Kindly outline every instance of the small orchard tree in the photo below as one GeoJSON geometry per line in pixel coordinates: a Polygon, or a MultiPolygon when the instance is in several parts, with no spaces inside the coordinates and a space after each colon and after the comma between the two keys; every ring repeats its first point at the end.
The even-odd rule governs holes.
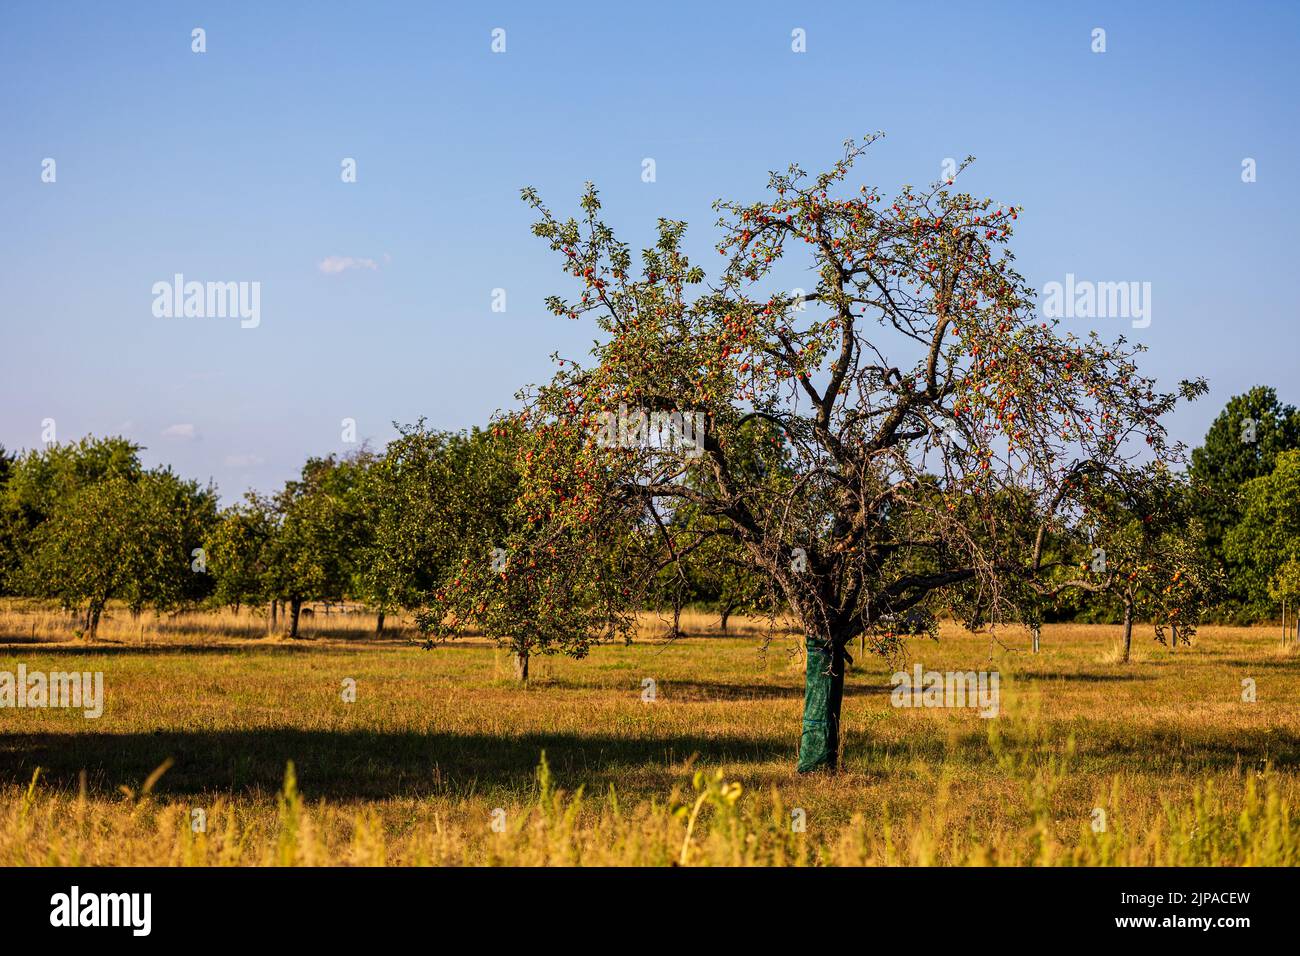
{"type": "Polygon", "coordinates": [[[518,420],[502,420],[489,431],[453,441],[440,482],[445,491],[427,515],[443,546],[455,549],[433,593],[428,595],[416,620],[432,641],[454,637],[473,627],[511,648],[517,679],[527,683],[531,656],[561,651],[583,657],[592,640],[616,633],[609,619],[626,615],[616,556],[628,545],[629,529],[616,511],[554,509],[555,500],[594,485],[576,457],[582,437],[559,422],[528,428],[525,415],[518,420]],[[550,471],[548,463],[564,464],[550,471]]]}
{"type": "Polygon", "coordinates": [[[299,479],[291,481],[274,498],[276,524],[265,549],[267,592],[288,605],[290,638],[298,638],[301,608],[306,601],[340,601],[351,594],[355,583],[360,555],[364,552],[367,531],[360,491],[364,472],[371,462],[371,453],[364,451],[343,459],[332,456],[308,459],[299,479]]]}
{"type": "Polygon", "coordinates": [[[400,434],[370,468],[363,489],[366,511],[371,527],[369,546],[364,550],[361,570],[362,592],[378,613],[376,631],[382,631],[381,620],[394,609],[419,607],[427,599],[446,564],[444,554],[449,547],[439,523],[438,501],[448,485],[443,456],[450,436],[445,433],[426,429],[422,420],[413,426],[400,428],[400,434]]]}
{"type": "Polygon", "coordinates": [[[7,474],[0,492],[0,572],[4,577],[0,584],[11,593],[17,593],[32,582],[21,582],[21,568],[34,548],[33,535],[37,527],[50,517],[58,505],[92,483],[114,475],[135,479],[144,471],[139,459],[140,446],[120,437],[99,439],[89,436],[76,442],[52,444],[44,448],[1,459],[6,465],[7,474]]]}
{"type": "Polygon", "coordinates": [[[1281,564],[1271,579],[1269,586],[1269,593],[1273,600],[1281,604],[1282,614],[1282,646],[1288,643],[1288,630],[1294,631],[1296,639],[1300,639],[1300,586],[1300,560],[1292,558],[1281,564]],[[1292,611],[1288,619],[1288,609],[1292,611]]]}
{"type": "Polygon", "coordinates": [[[1122,662],[1128,663],[1131,653],[1133,623],[1140,616],[1152,622],[1156,641],[1176,649],[1179,643],[1188,645],[1204,614],[1222,592],[1222,573],[1200,549],[1201,534],[1191,486],[1158,463],[1110,482],[1097,482],[1085,490],[1087,539],[1079,565],[1077,587],[1117,599],[1122,609],[1123,633],[1122,662]]]}
{"type": "MultiPolygon", "coordinates": [[[[811,178],[796,166],[771,176],[769,195],[753,203],[718,202],[722,270],[710,285],[683,249],[684,223],[665,219],[638,261],[602,220],[598,194],[588,186],[579,219],[557,217],[530,188],[523,195],[538,217],[533,231],[550,245],[579,290],[547,301],[557,316],[594,320],[599,335],[587,361],[562,360],[551,383],[524,393],[513,420],[530,437],[519,516],[531,542],[524,567],[540,582],[573,573],[572,561],[591,562],[608,527],[634,529],[616,585],[592,574],[590,586],[567,590],[547,640],[581,650],[604,632],[626,633],[655,567],[684,553],[667,517],[687,503],[714,520],[709,535],[727,539],[767,581],[806,632],[806,686],[799,770],[836,767],[847,647],[858,637],[887,652],[917,613],[943,600],[969,620],[994,620],[1014,609],[1006,593],[1010,581],[1034,581],[1048,572],[1041,549],[1048,532],[1066,533],[1081,510],[1080,477],[1125,471],[1144,456],[1176,458],[1159,419],[1178,401],[1138,373],[1133,345],[1065,334],[1034,316],[1034,295],[1016,271],[1007,245],[1020,210],[938,184],[924,191],[906,187],[892,201],[870,186],[851,189],[847,178],[870,140],[849,144],[829,171],[811,178]],[[754,436],[771,428],[782,449],[783,469],[759,468],[754,436]],[[801,295],[779,280],[782,274],[816,283],[801,295]]],[[[501,603],[502,626],[528,627],[538,606],[501,603]]],[[[1182,394],[1195,395],[1203,386],[1185,382],[1182,394]]]]}
{"type": "Polygon", "coordinates": [[[149,471],[133,479],[118,473],[86,485],[62,500],[32,534],[33,546],[21,573],[29,593],[58,599],[67,609],[83,609],[87,638],[95,639],[102,614],[111,599],[122,600],[135,615],[149,605],[161,610],[195,598],[204,589],[205,567],[194,555],[216,515],[215,492],[177,478],[169,471],[149,471]]]}
{"type": "MultiPolygon", "coordinates": [[[[268,600],[269,557],[268,549],[276,528],[274,509],[270,501],[254,492],[248,492],[243,500],[222,511],[207,540],[206,548],[209,572],[213,578],[213,596],[221,604],[236,608],[245,604],[256,604],[268,600]]],[[[274,612],[269,623],[274,626],[274,612]]]]}
{"type": "Polygon", "coordinates": [[[381,611],[398,607],[416,609],[426,607],[468,555],[483,559],[485,540],[489,551],[504,544],[506,511],[515,498],[514,454],[505,437],[477,429],[464,434],[427,430],[422,421],[404,429],[372,467],[366,487],[367,513],[373,523],[372,541],[366,551],[362,576],[366,595],[381,611]]]}

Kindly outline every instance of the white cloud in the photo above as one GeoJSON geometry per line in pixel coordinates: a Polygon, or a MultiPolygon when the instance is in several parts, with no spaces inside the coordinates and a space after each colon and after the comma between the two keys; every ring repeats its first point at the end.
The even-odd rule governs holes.
{"type": "Polygon", "coordinates": [[[166,427],[161,433],[163,437],[185,440],[195,440],[198,436],[196,426],[191,423],[178,423],[166,427]]]}
{"type": "Polygon", "coordinates": [[[377,272],[380,266],[374,258],[361,258],[337,256],[328,256],[319,263],[318,267],[321,272],[327,274],[337,274],[352,269],[368,269],[377,272]]]}

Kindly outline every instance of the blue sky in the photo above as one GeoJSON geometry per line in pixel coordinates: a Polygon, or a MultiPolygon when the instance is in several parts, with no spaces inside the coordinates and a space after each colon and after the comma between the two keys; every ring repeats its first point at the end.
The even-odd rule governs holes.
{"type": "Polygon", "coordinates": [[[1294,233],[1300,202],[1290,169],[1300,158],[1300,6],[1289,4],[816,3],[460,5],[422,3],[5,3],[0,13],[0,442],[10,449],[39,446],[43,419],[54,418],[60,439],[121,433],[146,446],[145,459],[218,484],[227,501],[253,486],[268,491],[295,473],[307,455],[346,450],[339,422],[355,418],[359,436],[381,446],[398,420],[456,429],[483,422],[524,384],[550,377],[550,353],[581,354],[592,330],[547,315],[543,296],[571,291],[517,196],[531,183],[558,212],[572,209],[586,179],[600,186],[609,219],[636,248],[650,239],[657,216],[690,220],[694,258],[712,268],[713,198],[757,199],[771,168],[827,166],[846,137],[884,130],[857,175],[888,190],[935,180],[945,157],[977,156],[963,187],[1023,207],[1014,247],[1026,278],[1038,289],[1071,273],[1086,280],[1151,282],[1151,325],[1138,330],[1122,319],[1065,321],[1065,329],[1126,333],[1151,348],[1143,365],[1166,385],[1204,374],[1211,394],[1171,420],[1174,435],[1195,444],[1226,398],[1263,382],[1300,404],[1294,233]],[[151,287],[178,272],[193,280],[261,282],[261,325],[243,330],[236,319],[156,319],[151,287]],[[343,158],[357,160],[357,183],[340,181],[343,158]],[[506,53],[491,53],[491,30],[506,30],[506,53]],[[207,53],[191,52],[193,28],[206,30],[207,53]],[[492,289],[507,290],[507,312],[491,311],[492,289]],[[793,29],[806,30],[807,53],[791,52],[793,29]],[[43,159],[56,160],[57,182],[41,182],[43,159]],[[1257,182],[1242,183],[1241,163],[1256,160],[1257,182]],[[656,160],[656,182],[641,181],[643,158],[656,160]],[[1092,32],[1106,30],[1106,53],[1092,53],[1092,32]],[[356,260],[350,269],[323,271],[329,258],[356,260]]]}

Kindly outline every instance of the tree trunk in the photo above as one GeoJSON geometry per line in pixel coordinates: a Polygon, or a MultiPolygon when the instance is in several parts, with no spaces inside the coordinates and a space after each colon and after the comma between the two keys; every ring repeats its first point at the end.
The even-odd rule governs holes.
{"type": "Polygon", "coordinates": [[[377,614],[376,632],[377,635],[383,633],[385,624],[385,615],[382,611],[377,614]]]}
{"type": "Polygon", "coordinates": [[[92,604],[87,613],[87,636],[89,640],[96,640],[98,628],[103,605],[98,605],[92,604]]]}
{"type": "Polygon", "coordinates": [[[289,637],[295,639],[298,637],[298,633],[300,613],[302,605],[302,600],[298,598],[293,598],[290,602],[290,615],[291,619],[289,637]]]}
{"type": "Polygon", "coordinates": [[[529,677],[529,658],[530,656],[528,647],[521,647],[516,649],[513,659],[514,668],[516,679],[523,684],[527,684],[529,677]]]}
{"type": "Polygon", "coordinates": [[[727,632],[727,627],[729,618],[734,608],[732,604],[723,605],[721,612],[720,627],[720,632],[724,634],[727,632]]]}
{"type": "Polygon", "coordinates": [[[1132,629],[1132,613],[1133,609],[1132,602],[1126,600],[1124,604],[1124,630],[1123,651],[1121,663],[1128,663],[1130,658],[1132,629]]]}
{"type": "Polygon", "coordinates": [[[839,763],[840,733],[840,720],[845,669],[844,644],[839,640],[806,636],[806,666],[804,711],[797,769],[801,773],[820,770],[836,771],[839,763]]]}
{"type": "Polygon", "coordinates": [[[278,599],[272,599],[269,608],[269,631],[274,632],[276,628],[278,616],[278,599]]]}
{"type": "Polygon", "coordinates": [[[1040,649],[1040,640],[1041,630],[1040,625],[1035,624],[1031,627],[1032,643],[1032,654],[1038,654],[1040,649]]]}

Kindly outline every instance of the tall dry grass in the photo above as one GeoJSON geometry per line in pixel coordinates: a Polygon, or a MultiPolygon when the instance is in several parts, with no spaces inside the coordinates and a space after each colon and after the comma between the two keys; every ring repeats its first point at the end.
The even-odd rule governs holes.
{"type": "MultiPolygon", "coordinates": [[[[104,644],[148,645],[162,643],[176,644],[250,641],[285,637],[288,629],[287,615],[281,613],[272,629],[267,607],[249,608],[191,609],[169,612],[148,611],[135,615],[115,601],[105,610],[96,640],[104,644]]],[[[386,614],[383,634],[376,635],[377,617],[374,612],[358,607],[343,608],[315,603],[304,606],[309,613],[300,618],[300,636],[305,639],[348,640],[378,639],[395,640],[414,639],[417,635],[413,620],[405,614],[386,614]]],[[[0,600],[0,643],[32,643],[83,640],[85,636],[78,616],[43,602],[14,599],[0,600]]]]}
{"type": "Polygon", "coordinates": [[[111,802],[43,791],[36,779],[25,792],[0,804],[0,866],[393,866],[451,865],[570,866],[875,866],[879,865],[1072,866],[1294,866],[1300,863],[1300,816],[1296,815],[1294,791],[1269,773],[1240,780],[1208,779],[1196,785],[1189,802],[1160,801],[1158,808],[1137,815],[1126,809],[1133,792],[1117,776],[1096,797],[1097,806],[1086,822],[1059,819],[1051,807],[1050,795],[1068,781],[1066,766],[1021,767],[1022,802],[1014,808],[1022,823],[988,830],[953,828],[950,804],[960,798],[950,780],[943,780],[929,804],[911,811],[886,807],[874,814],[848,809],[837,822],[810,821],[776,789],[750,794],[720,771],[700,772],[664,799],[624,804],[614,787],[593,797],[580,788],[570,793],[555,786],[543,758],[531,799],[494,808],[465,804],[443,807],[403,803],[358,808],[304,800],[290,765],[276,804],[250,804],[218,795],[204,805],[132,795],[111,802]]]}

